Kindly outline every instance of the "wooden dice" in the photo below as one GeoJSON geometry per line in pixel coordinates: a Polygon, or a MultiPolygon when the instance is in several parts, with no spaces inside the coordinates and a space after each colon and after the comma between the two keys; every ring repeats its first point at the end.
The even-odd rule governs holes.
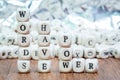
{"type": "Polygon", "coordinates": [[[0,48],[0,59],[11,58],[17,58],[17,56],[19,60],[17,62],[18,72],[24,73],[29,72],[30,72],[30,59],[38,60],[37,68],[38,72],[46,73],[51,71],[51,65],[53,65],[50,59],[56,57],[54,56],[58,57],[58,60],[59,72],[78,72],[76,73],[85,72],[97,72],[98,68],[98,60],[93,58],[97,57],[96,56],[96,51],[94,47],[95,47],[96,41],[95,36],[91,35],[87,35],[89,33],[88,31],[86,35],[79,35],[78,33],[75,33],[75,37],[73,33],[74,32],[68,32],[65,30],[57,31],[59,28],[51,33],[51,22],[49,21],[40,21],[37,23],[36,28],[33,28],[35,26],[31,26],[30,22],[29,23],[30,13],[29,9],[21,8],[22,9],[18,9],[16,13],[16,18],[18,22],[17,25],[16,31],[18,35],[18,37],[16,41],[18,45],[18,47],[14,46],[15,47],[10,46],[15,40],[16,39],[10,36],[4,38],[3,35],[0,35],[0,41],[6,41],[3,43],[0,42],[2,44],[4,44],[9,43],[6,45],[8,45],[12,48],[5,48],[0,48]],[[32,27],[32,29],[38,29],[33,31],[30,30],[31,27],[32,27]],[[85,58],[91,58],[89,59],[83,59],[85,58]],[[52,39],[52,43],[51,45],[51,41],[52,39]]]}
{"type": "Polygon", "coordinates": [[[18,60],[17,63],[18,71],[22,73],[29,72],[30,70],[30,61],[28,60],[18,60]]]}
{"type": "Polygon", "coordinates": [[[85,64],[85,71],[88,72],[97,72],[98,70],[98,60],[96,59],[86,59],[85,64]]]}
{"type": "Polygon", "coordinates": [[[51,68],[51,60],[39,60],[38,63],[38,71],[41,72],[50,72],[51,68]]]}
{"type": "Polygon", "coordinates": [[[29,20],[30,16],[30,12],[29,9],[23,8],[19,8],[21,9],[18,9],[16,13],[16,17],[17,21],[22,22],[30,21],[29,20]]]}
{"type": "Polygon", "coordinates": [[[59,71],[62,72],[71,72],[72,70],[72,61],[68,60],[70,61],[66,61],[60,60],[59,63],[59,71]]]}
{"type": "Polygon", "coordinates": [[[73,58],[72,63],[73,68],[73,72],[84,72],[85,59],[83,58],[73,58]]]}

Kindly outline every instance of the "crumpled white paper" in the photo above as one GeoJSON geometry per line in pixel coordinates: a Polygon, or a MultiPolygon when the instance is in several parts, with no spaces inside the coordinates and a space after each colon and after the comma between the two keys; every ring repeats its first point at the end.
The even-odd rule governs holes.
{"type": "MultiPolygon", "coordinates": [[[[106,29],[110,29],[115,27],[116,28],[120,26],[119,22],[120,22],[119,16],[120,12],[120,0],[0,0],[0,26],[3,27],[7,27],[11,29],[12,27],[16,25],[16,18],[15,20],[16,10],[19,8],[28,8],[30,9],[31,17],[31,21],[34,20],[38,21],[39,20],[51,20],[57,19],[64,23],[66,23],[71,26],[76,24],[76,22],[73,16],[74,21],[72,22],[67,18],[70,16],[72,17],[71,13],[72,14],[76,14],[76,17],[80,17],[85,19],[86,20],[82,22],[84,23],[88,23],[86,21],[90,22],[89,23],[93,22],[95,23],[96,21],[96,26],[98,26],[100,27],[98,23],[97,25],[97,21],[99,23],[100,20],[101,26],[102,27],[108,26],[107,27],[106,29]],[[105,21],[109,24],[104,25],[105,21]],[[116,16],[118,17],[113,17],[116,16]],[[72,23],[74,24],[71,24],[72,23]]],[[[82,23],[81,21],[80,23],[82,23]]],[[[90,25],[89,27],[91,27],[90,25]]],[[[74,29],[74,26],[73,27],[74,29]]]]}

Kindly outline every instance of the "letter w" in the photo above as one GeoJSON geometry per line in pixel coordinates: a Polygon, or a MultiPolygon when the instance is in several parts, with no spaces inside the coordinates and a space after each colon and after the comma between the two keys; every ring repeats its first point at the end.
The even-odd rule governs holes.
{"type": "Polygon", "coordinates": [[[26,11],[19,11],[20,17],[24,17],[26,13],[26,11]]]}

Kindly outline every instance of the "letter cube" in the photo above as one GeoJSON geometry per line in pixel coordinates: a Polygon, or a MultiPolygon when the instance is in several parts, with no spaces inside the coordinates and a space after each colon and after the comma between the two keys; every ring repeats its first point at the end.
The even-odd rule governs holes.
{"type": "Polygon", "coordinates": [[[70,61],[65,61],[59,60],[59,71],[62,72],[71,72],[72,70],[72,60],[70,61]]]}
{"type": "Polygon", "coordinates": [[[72,62],[73,62],[72,66],[73,64],[73,72],[84,72],[85,59],[83,58],[73,58],[72,62]]]}
{"type": "Polygon", "coordinates": [[[31,47],[31,55],[32,59],[37,60],[39,59],[38,54],[38,45],[31,45],[30,49],[31,47]]]}
{"type": "Polygon", "coordinates": [[[58,43],[58,35],[57,34],[59,33],[52,31],[50,34],[51,44],[57,45],[58,43]]]}
{"type": "Polygon", "coordinates": [[[19,48],[19,46],[15,46],[12,45],[8,47],[11,47],[11,54],[13,58],[18,58],[19,48]]]}
{"type": "Polygon", "coordinates": [[[38,63],[38,71],[41,72],[50,72],[51,68],[51,60],[39,60],[38,63]]]}
{"type": "Polygon", "coordinates": [[[6,36],[6,40],[7,42],[6,41],[7,45],[13,45],[15,41],[15,39],[14,34],[12,35],[8,35],[6,36]]]}
{"type": "Polygon", "coordinates": [[[38,55],[39,59],[50,59],[51,51],[50,47],[39,47],[38,51],[38,55]]]}
{"type": "Polygon", "coordinates": [[[24,22],[29,21],[30,16],[30,12],[29,9],[23,8],[19,8],[16,13],[16,19],[20,22],[24,22]]]}
{"type": "Polygon", "coordinates": [[[17,63],[18,71],[22,73],[25,73],[30,71],[30,61],[28,60],[18,60],[17,63]]]}
{"type": "Polygon", "coordinates": [[[60,48],[59,51],[59,57],[58,55],[59,59],[64,60],[71,60],[72,58],[72,49],[70,48],[60,48]]]}
{"type": "Polygon", "coordinates": [[[86,59],[85,62],[85,71],[88,72],[93,72],[91,73],[96,72],[98,71],[98,60],[96,59],[86,59]]]}
{"type": "Polygon", "coordinates": [[[28,35],[18,35],[18,45],[22,47],[28,47],[30,44],[30,36],[28,35]]]}
{"type": "Polygon", "coordinates": [[[48,35],[39,35],[38,39],[38,43],[40,47],[45,47],[50,45],[50,36],[48,35]]]}
{"type": "Polygon", "coordinates": [[[0,59],[7,59],[8,55],[8,53],[6,51],[8,50],[4,47],[0,47],[0,59]]]}
{"type": "Polygon", "coordinates": [[[28,47],[23,47],[25,48],[21,47],[20,46],[19,51],[18,58],[23,60],[27,60],[31,59],[31,49],[28,47]]]}
{"type": "Polygon", "coordinates": [[[38,31],[40,35],[48,35],[50,32],[50,28],[51,26],[49,21],[40,21],[38,24],[38,31]]]}
{"type": "Polygon", "coordinates": [[[87,47],[94,47],[96,43],[95,37],[91,35],[83,35],[82,38],[82,44],[87,47]]]}
{"type": "Polygon", "coordinates": [[[83,56],[83,46],[73,46],[73,57],[76,58],[82,58],[83,56]]]}
{"type": "Polygon", "coordinates": [[[28,22],[18,22],[17,27],[17,32],[20,34],[29,34],[30,30],[30,23],[28,22]]]}
{"type": "Polygon", "coordinates": [[[59,33],[59,37],[58,41],[60,46],[63,47],[70,47],[71,43],[72,43],[72,39],[70,34],[66,33],[59,33]]]}
{"type": "Polygon", "coordinates": [[[93,48],[84,48],[84,57],[87,58],[92,58],[96,57],[96,50],[93,48]]]}

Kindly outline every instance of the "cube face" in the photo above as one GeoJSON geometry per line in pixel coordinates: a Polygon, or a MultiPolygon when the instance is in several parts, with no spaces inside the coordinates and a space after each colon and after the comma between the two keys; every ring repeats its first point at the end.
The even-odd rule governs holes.
{"type": "Polygon", "coordinates": [[[88,72],[97,72],[98,70],[98,60],[96,59],[86,59],[85,64],[85,71],[88,72]]]}
{"type": "Polygon", "coordinates": [[[83,48],[81,47],[73,47],[73,57],[76,58],[82,58],[83,56],[83,48]]]}
{"type": "Polygon", "coordinates": [[[95,58],[96,56],[96,50],[93,48],[85,48],[84,51],[84,57],[87,58],[95,58]]]}
{"type": "Polygon", "coordinates": [[[83,58],[74,58],[72,61],[73,65],[72,63],[73,67],[73,72],[84,72],[85,59],[83,58]]]}
{"type": "Polygon", "coordinates": [[[16,17],[19,22],[24,22],[29,21],[30,13],[29,9],[21,8],[22,9],[18,9],[16,13],[16,17]]]}
{"type": "Polygon", "coordinates": [[[60,47],[59,45],[55,45],[54,49],[53,50],[56,57],[60,56],[59,55],[59,51],[60,47]]]}
{"type": "Polygon", "coordinates": [[[48,35],[39,35],[38,39],[38,43],[40,47],[46,47],[50,45],[50,36],[48,35]]]}
{"type": "Polygon", "coordinates": [[[55,48],[55,45],[50,44],[52,45],[48,46],[50,47],[50,58],[55,58],[55,50],[54,52],[55,48]]]}
{"type": "Polygon", "coordinates": [[[41,72],[50,72],[51,68],[51,60],[39,60],[38,63],[38,71],[41,72]]]}
{"type": "Polygon", "coordinates": [[[116,49],[116,46],[112,54],[115,58],[120,58],[120,51],[118,46],[116,49]]]}
{"type": "Polygon", "coordinates": [[[108,58],[109,56],[109,50],[107,49],[101,49],[96,52],[98,52],[97,57],[98,58],[108,58]]]}
{"type": "Polygon", "coordinates": [[[45,60],[50,59],[50,55],[51,51],[50,47],[39,47],[38,52],[39,59],[47,59],[45,60]]]}
{"type": "Polygon", "coordinates": [[[18,22],[17,28],[17,32],[20,34],[28,34],[30,30],[30,23],[28,22],[18,22]]]}
{"type": "Polygon", "coordinates": [[[31,55],[32,59],[37,60],[39,59],[38,54],[38,49],[32,49],[31,51],[31,55]]]}
{"type": "Polygon", "coordinates": [[[72,58],[72,49],[70,48],[60,48],[59,53],[59,59],[62,60],[71,60],[72,58]]]}
{"type": "Polygon", "coordinates": [[[9,46],[6,51],[8,55],[8,58],[13,58],[12,54],[12,50],[9,46]]]}
{"type": "Polygon", "coordinates": [[[7,44],[7,39],[5,38],[7,38],[5,34],[1,33],[0,34],[0,44],[5,45],[7,44]]]}
{"type": "Polygon", "coordinates": [[[8,55],[7,51],[6,53],[6,48],[0,47],[0,59],[7,59],[8,55]]]}
{"type": "Polygon", "coordinates": [[[117,37],[115,33],[111,33],[113,34],[109,33],[111,34],[107,35],[107,43],[110,44],[115,44],[117,41],[116,37],[117,39],[117,37]]]}
{"type": "Polygon", "coordinates": [[[59,33],[59,38],[58,42],[59,40],[59,45],[62,47],[70,47],[72,40],[70,34],[64,33],[65,34],[62,33],[60,35],[59,33]]]}
{"type": "Polygon", "coordinates": [[[50,34],[50,22],[48,21],[40,21],[38,24],[38,31],[40,35],[46,35],[50,34]]]}
{"type": "Polygon", "coordinates": [[[93,36],[85,36],[87,37],[83,37],[82,40],[84,46],[89,47],[94,47],[96,42],[95,37],[93,36]]]}
{"type": "Polygon", "coordinates": [[[19,35],[18,38],[18,45],[22,47],[28,47],[30,44],[30,39],[29,35],[19,35]]]}
{"type": "Polygon", "coordinates": [[[77,44],[80,45],[82,44],[82,35],[78,34],[76,35],[77,37],[77,44]]]}
{"type": "Polygon", "coordinates": [[[12,35],[7,35],[6,37],[6,41],[7,45],[13,45],[15,41],[15,37],[12,35]]]}
{"type": "Polygon", "coordinates": [[[20,48],[19,51],[18,58],[22,60],[27,60],[31,59],[31,52],[30,48],[20,48]]]}
{"type": "Polygon", "coordinates": [[[18,60],[17,63],[18,71],[22,73],[29,72],[30,70],[30,61],[26,60],[18,60]]]}
{"type": "Polygon", "coordinates": [[[72,70],[72,61],[64,61],[60,60],[59,63],[59,71],[62,72],[71,72],[72,70]]]}
{"type": "Polygon", "coordinates": [[[54,32],[50,34],[51,44],[56,45],[58,44],[58,37],[57,33],[54,32]]]}
{"type": "Polygon", "coordinates": [[[11,54],[13,58],[18,58],[19,48],[18,46],[10,46],[11,48],[12,53],[11,54]]]}

